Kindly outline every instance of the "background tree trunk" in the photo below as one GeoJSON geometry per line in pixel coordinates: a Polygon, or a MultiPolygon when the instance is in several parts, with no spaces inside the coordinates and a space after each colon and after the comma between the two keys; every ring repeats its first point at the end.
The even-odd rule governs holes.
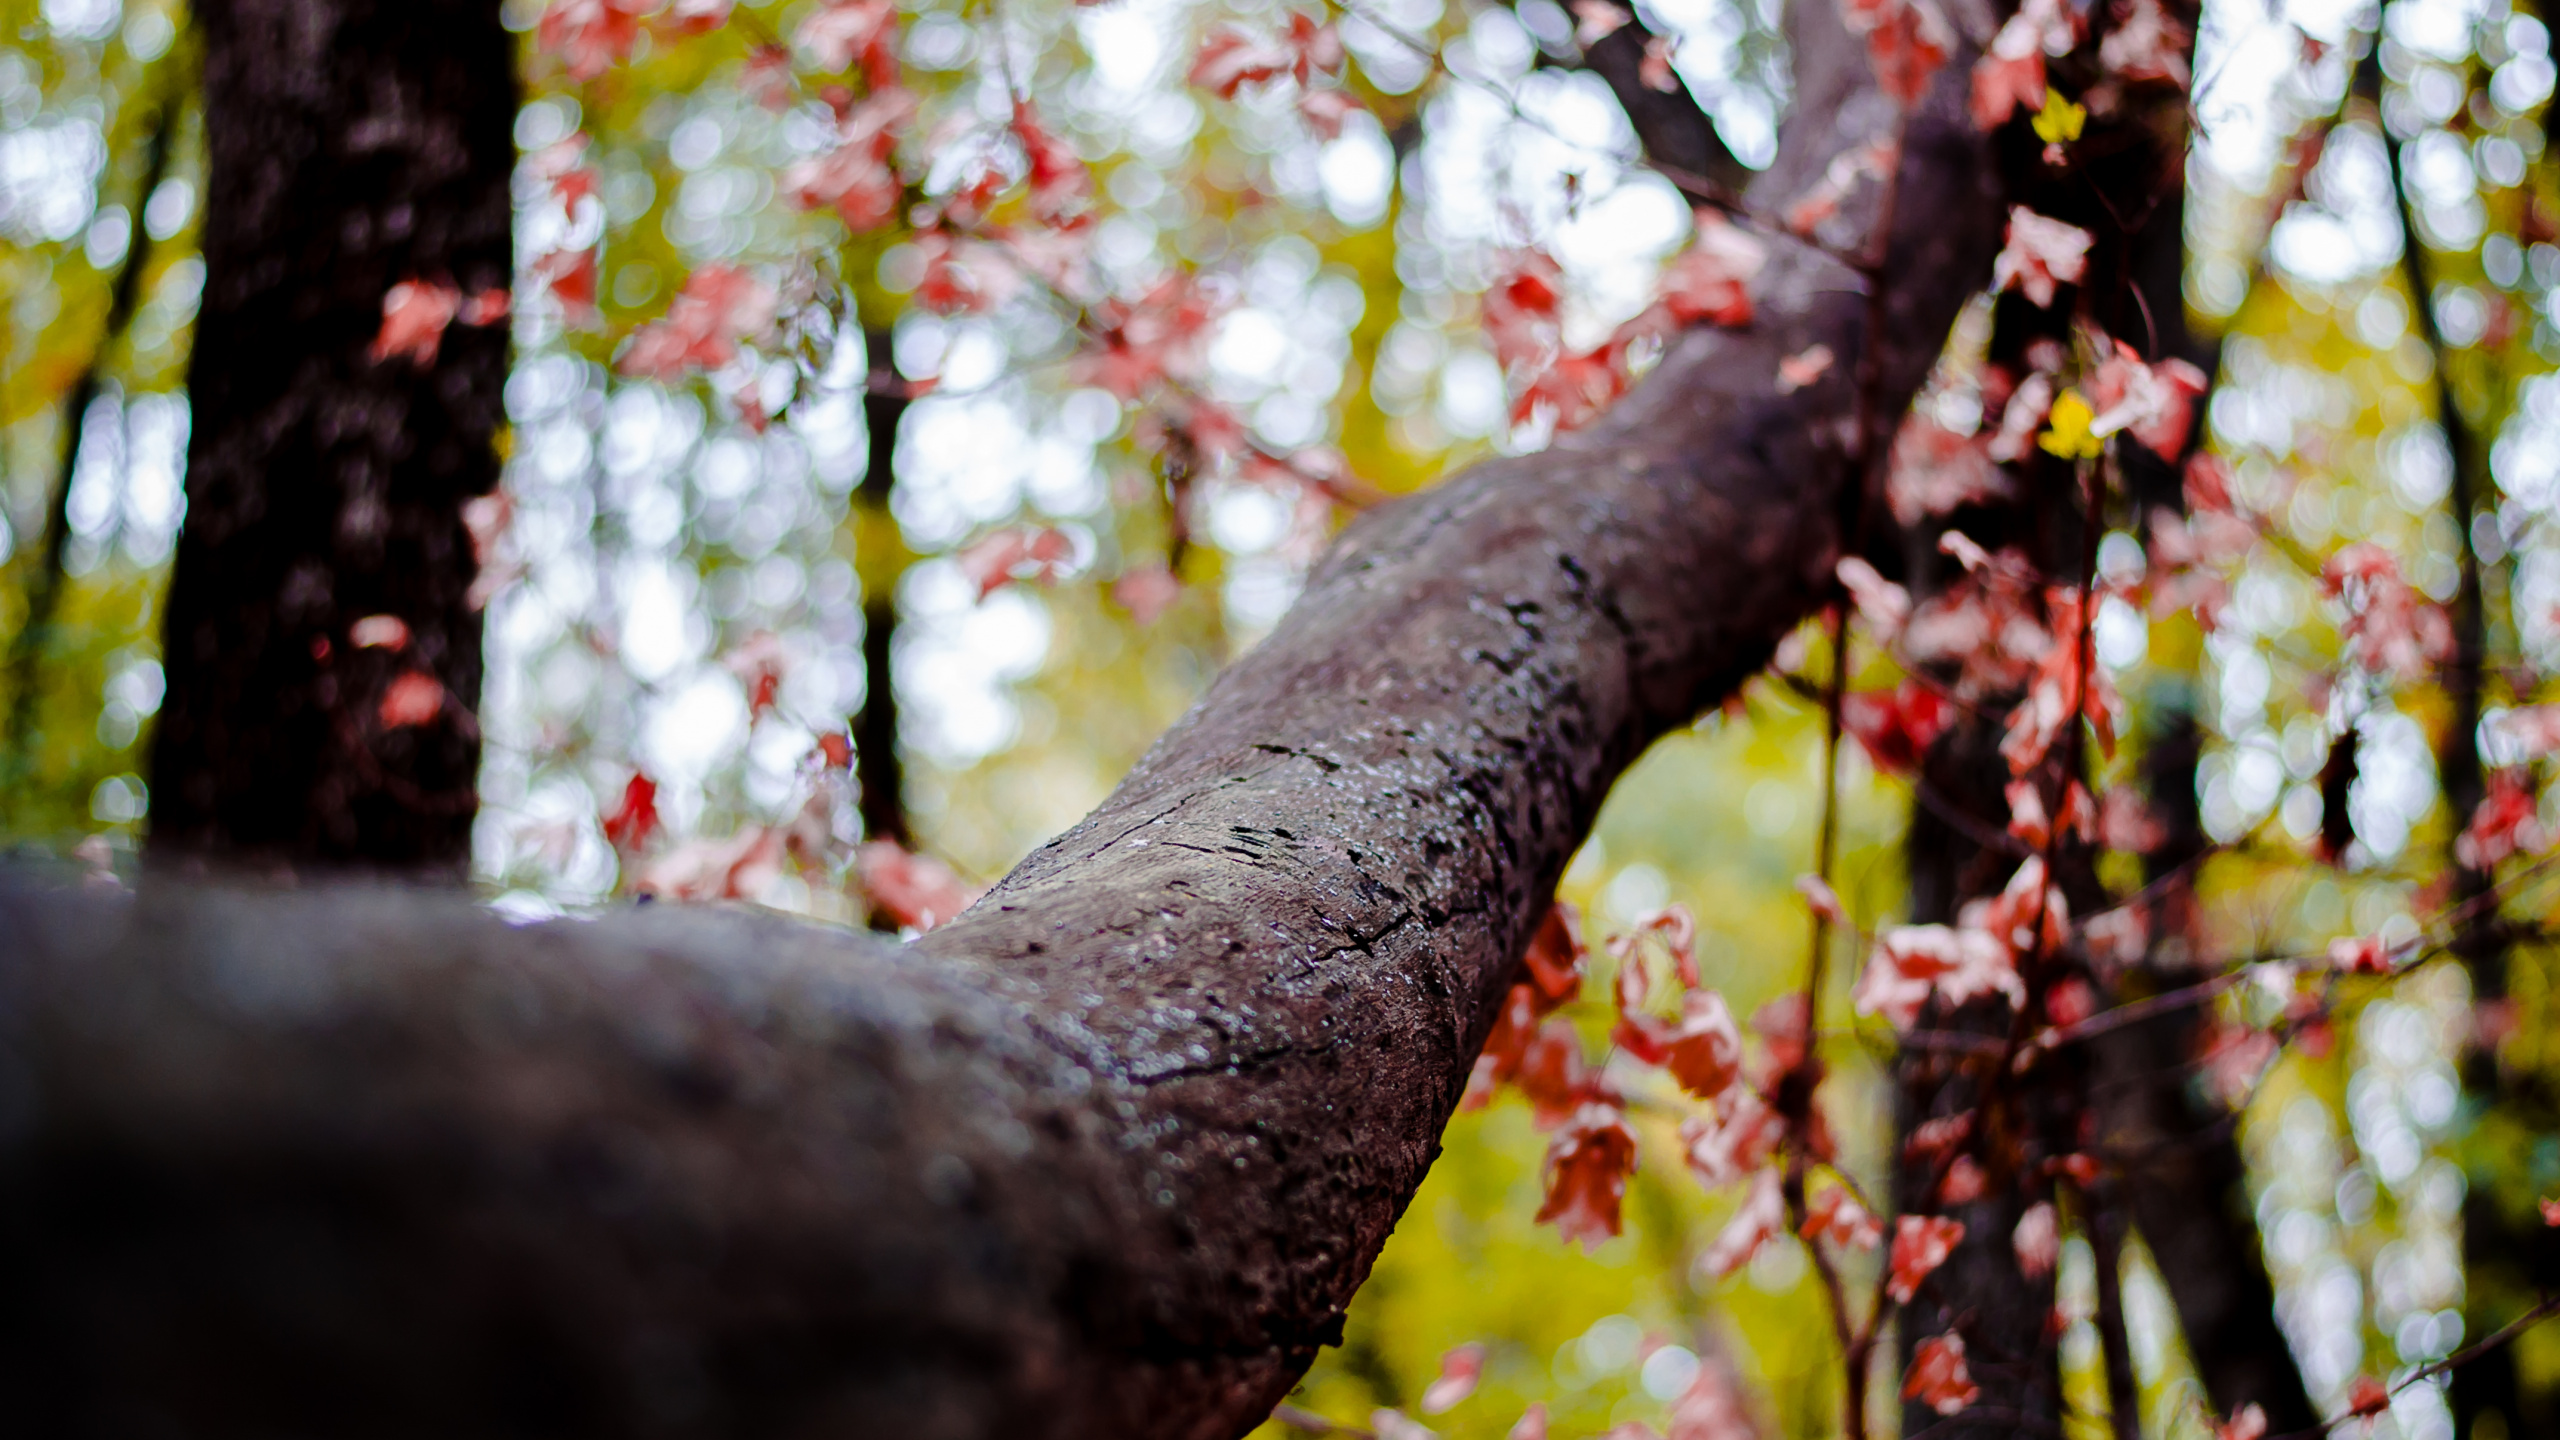
{"type": "Polygon", "coordinates": [[[213,0],[201,7],[209,204],[202,238],[206,277],[191,363],[187,512],[166,607],[164,654],[168,687],[151,756],[151,858],[272,868],[382,867],[459,880],[467,865],[479,752],[480,616],[466,598],[477,570],[462,507],[495,486],[507,344],[505,326],[449,328],[431,365],[370,355],[390,288],[414,277],[477,292],[510,284],[515,49],[492,0],[213,0]],[[416,673],[439,687],[437,714],[421,725],[385,725],[380,705],[395,680],[416,673]],[[348,627],[375,614],[406,624],[406,647],[357,649],[348,627]]]}
{"type": "MultiPolygon", "coordinates": [[[[1521,951],[1611,781],[1653,738],[1731,693],[1809,610],[1831,597],[1861,374],[1882,414],[1900,412],[1999,244],[1998,178],[1963,108],[1968,56],[1956,56],[1907,133],[1881,296],[1830,254],[1776,238],[1751,328],[1686,333],[1626,403],[1543,453],[1494,461],[1352,525],[1274,633],[1235,664],[1094,815],[1032,856],[971,912],[906,949],[769,918],[665,908],[517,929],[455,900],[366,891],[241,897],[169,887],[135,905],[0,893],[0,1207],[1,1327],[41,1341],[0,1351],[7,1389],[72,1432],[114,1404],[154,1406],[209,1433],[786,1434],[1231,1437],[1259,1422],[1327,1340],[1429,1163],[1521,951]],[[1815,382],[1781,392],[1778,363],[1822,344],[1838,358],[1815,382]]],[[[1799,118],[1758,198],[1774,210],[1895,122],[1830,5],[1794,7],[1799,118]]]]}
{"type": "Polygon", "coordinates": [[[167,172],[182,105],[165,81],[151,121],[141,172],[133,194],[129,246],[116,274],[96,350],[74,383],[64,405],[64,435],[58,472],[48,500],[34,573],[29,577],[24,621],[9,645],[7,683],[9,712],[5,751],[0,751],[0,806],[22,815],[41,771],[43,666],[54,643],[54,621],[68,577],[66,567],[70,538],[69,504],[91,406],[99,394],[111,351],[130,326],[153,245],[144,213],[167,172]]]}
{"type": "MultiPolygon", "coordinates": [[[[892,359],[892,331],[884,328],[865,331],[871,374],[864,401],[868,438],[868,465],[855,499],[859,579],[863,595],[865,697],[856,732],[855,757],[859,810],[866,838],[889,840],[910,848],[914,843],[906,807],[894,660],[898,609],[896,592],[909,557],[889,505],[895,488],[895,456],[899,429],[911,401],[892,359]]],[[[874,924],[894,931],[896,923],[877,915],[874,924]]]]}

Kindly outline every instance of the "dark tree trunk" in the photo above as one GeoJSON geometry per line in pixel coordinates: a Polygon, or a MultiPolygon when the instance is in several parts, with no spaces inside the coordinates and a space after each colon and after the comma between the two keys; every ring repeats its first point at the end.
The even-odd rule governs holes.
{"type": "MultiPolygon", "coordinates": [[[[2200,1379],[2216,1412],[2227,1416],[2254,1402],[2264,1410],[2273,1434],[2306,1429],[2319,1422],[2274,1312],[2274,1297],[2246,1187],[2246,1171],[2231,1111],[2201,1094],[2192,1074],[2210,1011],[2188,1009],[2104,1036],[2094,1046],[2091,1100],[2100,1124],[2101,1150],[2121,1161],[2117,1195],[2126,1204],[2172,1299],[2200,1379]]],[[[2151,908],[2152,956],[2164,955],[2159,939],[2181,932],[2195,902],[2190,868],[2207,850],[2196,789],[2202,742],[2191,691],[2162,683],[2145,700],[2155,722],[2145,744],[2142,784],[2162,838],[2144,860],[2146,883],[2165,887],[2151,908]]],[[[2220,348],[2188,327],[2184,299],[2184,186],[2182,182],[2156,206],[2132,243],[2126,270],[2143,303],[2138,315],[2119,315],[2119,325],[2146,319],[2155,359],[2178,357],[2215,376],[2220,348]]],[[[2184,514],[2183,467],[2130,443],[2118,447],[2126,490],[2140,509],[2136,524],[2145,528],[2155,506],[2184,514]]],[[[2180,949],[2173,964],[2145,963],[2112,986],[2112,1000],[2131,1001],[2193,980],[2196,958],[2180,949]]],[[[2203,448],[2207,403],[2199,398],[2188,454],[2203,448]]]]}
{"type": "MultiPolygon", "coordinates": [[[[1943,1214],[1966,1227],[1958,1247],[1899,1314],[1899,1355],[1906,1372],[1921,1342],[1954,1330],[1964,1339],[1980,1403],[1950,1420],[1919,1400],[1904,1403],[1901,1434],[1979,1440],[2060,1430],[2062,1405],[2058,1351],[2045,1320],[2053,1308],[2054,1280],[2028,1278],[2017,1259],[2012,1236],[2030,1202],[2028,1182],[2037,1161],[2049,1156],[2057,1092],[2078,1079],[2056,1083],[2050,1067],[2022,1088],[1984,1058],[1914,1048],[1896,1057],[1896,1209],[1905,1214],[1943,1214]],[[1983,1164],[1990,1182],[1980,1198],[1957,1204],[1940,1203],[1939,1188],[1949,1157],[1911,1156],[1906,1147],[1920,1124],[1969,1113],[1976,1117],[1972,1140],[1960,1148],[1983,1164]]],[[[2006,837],[2008,812],[2001,788],[2008,777],[1998,721],[1967,717],[1938,738],[1922,772],[1935,806],[1915,806],[1908,846],[1912,917],[1916,923],[1953,923],[1964,902],[1999,891],[2021,861],[2013,849],[1985,846],[1978,837],[2006,837]]],[[[1931,1027],[1996,1041],[2012,1029],[2013,1011],[1997,1001],[1930,1017],[1931,1027]]]]}
{"type": "Polygon", "coordinates": [[[906,557],[890,507],[898,431],[910,402],[901,378],[890,360],[891,336],[885,329],[865,332],[872,368],[864,405],[868,432],[868,466],[856,496],[856,521],[865,625],[863,651],[866,690],[856,738],[855,759],[859,811],[866,836],[913,846],[905,799],[893,654],[898,617],[896,593],[906,557]]]}
{"type": "MultiPolygon", "coordinates": [[[[2435,756],[2454,845],[2445,862],[2451,879],[2449,903],[2471,908],[2451,947],[2466,967],[2474,1004],[2493,1005],[2509,1000],[2507,951],[2489,869],[2463,861],[2458,839],[2485,797],[2487,776],[2477,735],[2488,682],[2489,624],[2476,525],[2499,520],[2482,438],[2466,412],[2451,367],[2456,361],[2438,322],[2429,258],[2417,229],[2404,164],[2404,140],[2384,126],[2389,175],[2402,235],[2401,272],[2410,293],[2414,326],[2432,358],[2437,419],[2451,460],[2446,512],[2456,531],[2457,588],[2447,608],[2455,651],[2442,673],[2449,705],[2435,756]]],[[[2477,1336],[2497,1329],[2560,1279],[2560,1250],[2547,1239],[2548,1228],[2515,1212],[2491,1171],[2473,1170],[2462,1203],[2466,1333],[2477,1336]]],[[[2548,1385],[2531,1395],[2520,1366],[2505,1360],[2453,1371],[2450,1404],[2463,1433],[2543,1433],[2554,1407],[2548,1385]]],[[[2460,1061],[2466,1116],[2505,1110],[2510,1124],[2547,1129],[2548,1100],[2500,1071],[2495,1041],[2472,1048],[2460,1061]]],[[[2379,107],[2382,77],[2378,43],[2357,68],[2358,91],[2379,107]]]]}
{"type": "MultiPolygon", "coordinates": [[[[212,1433],[1231,1437],[1256,1424],[1326,1342],[1428,1164],[1527,938],[1611,781],[1650,740],[1730,693],[1832,588],[1857,373],[1898,413],[1998,245],[1999,193],[1963,104],[1968,56],[1955,57],[1907,139],[1882,304],[1824,253],[1779,241],[1750,330],[1689,332],[1622,407],[1542,454],[1497,460],[1352,525],[1274,634],[1236,663],[1093,816],[1034,855],[973,910],[909,948],[706,908],[517,929],[451,899],[365,892],[236,897],[172,887],[131,907],[0,892],[0,1269],[0,1327],[41,1343],[0,1348],[7,1388],[68,1433],[138,1403],[212,1433]],[[1823,343],[1839,361],[1815,383],[1780,393],[1777,362],[1823,343]]],[[[1796,6],[1799,116],[1762,200],[1776,207],[1891,120],[1830,6],[1796,6]]]]}
{"type": "Polygon", "coordinates": [[[467,866],[479,746],[480,618],[467,596],[477,570],[462,508],[496,484],[506,328],[454,325],[431,364],[371,356],[387,291],[413,277],[476,293],[509,285],[514,47],[491,0],[214,0],[201,7],[208,166],[204,289],[189,377],[194,414],[186,486],[188,507],[167,604],[164,656],[168,685],[152,755],[150,855],[157,861],[293,870],[364,867],[459,879],[467,866]],[[357,648],[349,627],[378,614],[406,624],[406,647],[357,648]],[[423,724],[386,724],[384,697],[409,675],[405,697],[438,701],[423,724]]]}

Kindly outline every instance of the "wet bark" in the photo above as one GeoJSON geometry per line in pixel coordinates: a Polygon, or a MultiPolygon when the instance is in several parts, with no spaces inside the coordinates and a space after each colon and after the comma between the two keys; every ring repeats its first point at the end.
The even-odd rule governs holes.
{"type": "MultiPolygon", "coordinates": [[[[0,1195],[9,1329],[42,1342],[0,1351],[8,1388],[73,1434],[141,1405],[208,1432],[1233,1436],[1260,1420],[1327,1340],[1426,1168],[1527,937],[1613,778],[1655,736],[1729,694],[1831,589],[1856,375],[1869,342],[1880,401],[1899,411],[1997,248],[2000,211],[1956,59],[1908,136],[1878,334],[1860,276],[1820,252],[1778,241],[1752,328],[1688,333],[1616,412],[1541,454],[1497,460],[1352,525],[1274,634],[1232,667],[1093,816],[1031,857],[971,912],[909,947],[719,910],[633,912],[516,929],[448,898],[363,890],[246,896],[167,885],[133,905],[18,892],[0,900],[0,1195]],[[1839,358],[1818,381],[1781,393],[1776,362],[1823,343],[1839,358]]],[[[1779,203],[1892,122],[1829,6],[1798,7],[1799,115],[1764,198],[1779,203]]]]}
{"type": "Polygon", "coordinates": [[[412,278],[457,285],[466,295],[509,285],[514,49],[493,0],[215,0],[201,8],[209,201],[202,240],[206,277],[189,376],[194,418],[188,458],[187,505],[165,616],[166,693],[151,758],[150,859],[289,871],[359,867],[459,878],[467,865],[479,747],[480,618],[467,599],[476,570],[462,507],[496,484],[506,327],[450,327],[432,364],[372,358],[387,291],[412,278]],[[434,683],[440,703],[424,724],[387,724],[381,703],[395,681],[412,673],[434,683]],[[405,622],[405,647],[356,648],[349,627],[374,614],[405,622]]]}

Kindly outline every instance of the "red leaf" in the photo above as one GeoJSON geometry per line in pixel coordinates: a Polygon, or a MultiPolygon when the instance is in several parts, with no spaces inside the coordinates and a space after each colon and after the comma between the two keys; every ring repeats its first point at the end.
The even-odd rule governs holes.
{"type": "Polygon", "coordinates": [[[1557,899],[1532,938],[1524,958],[1541,1016],[1571,1001],[1578,994],[1589,956],[1581,938],[1579,913],[1571,903],[1557,899]]]}
{"type": "Polygon", "coordinates": [[[896,80],[895,37],[898,14],[895,0],[836,0],[813,13],[800,24],[793,37],[821,71],[842,73],[859,61],[874,87],[893,86],[896,80]]]}
{"type": "Polygon", "coordinates": [[[1539,1223],[1554,1221],[1566,1242],[1580,1241],[1588,1251],[1620,1233],[1625,1182],[1636,1166],[1636,1140],[1616,1105],[1595,1101],[1580,1106],[1570,1122],[1552,1141],[1546,1156],[1545,1199],[1535,1218],[1539,1223]]]}
{"type": "Polygon", "coordinates": [[[1881,1240],[1881,1224],[1842,1187],[1834,1185],[1817,1194],[1807,1206],[1807,1218],[1799,1233],[1806,1241],[1824,1237],[1844,1248],[1863,1251],[1874,1248],[1881,1240]]]}
{"type": "Polygon", "coordinates": [[[1034,217],[1051,226],[1064,226],[1077,219],[1092,194],[1092,181],[1084,163],[1070,147],[1043,127],[1029,100],[1015,101],[1012,128],[1024,151],[1029,170],[1030,206],[1034,217]]]}
{"type": "Polygon", "coordinates": [[[1754,314],[1748,283],[1765,266],[1767,251],[1764,242],[1711,210],[1700,210],[1696,219],[1696,236],[1692,246],[1671,264],[1663,279],[1661,301],[1681,325],[1704,320],[1721,326],[1738,327],[1750,324],[1754,314]]]}
{"type": "Polygon", "coordinates": [[[1550,1018],[1535,1031],[1523,1051],[1517,1074],[1517,1085],[1533,1106],[1533,1120],[1541,1129],[1557,1126],[1572,1116],[1592,1091],[1586,1074],[1580,1037],[1568,1021],[1550,1018]]]}
{"type": "Polygon", "coordinates": [[[1945,1262],[1967,1229],[1961,1222],[1938,1216],[1905,1215],[1898,1218],[1889,1263],[1888,1293],[1899,1303],[1909,1303],[1927,1277],[1945,1262]]]}
{"type": "Polygon", "coordinates": [[[1259,42],[1237,27],[1222,26],[1203,37],[1186,80],[1190,85],[1209,91],[1220,99],[1232,100],[1244,86],[1264,83],[1291,72],[1295,58],[1280,46],[1259,42]]]}
{"type": "Polygon", "coordinates": [[[1955,1415],[1979,1397],[1979,1390],[1970,1379],[1962,1338],[1952,1332],[1921,1341],[1901,1393],[1904,1399],[1925,1402],[1943,1416],[1955,1415]]]}
{"type": "Polygon", "coordinates": [[[1854,692],[1842,698],[1842,727],[1859,741],[1879,769],[1898,775],[1916,772],[1930,745],[1954,719],[1954,707],[1937,691],[1914,680],[1905,680],[1895,691],[1854,692]]]}
{"type": "Polygon", "coordinates": [[[618,807],[601,821],[606,840],[617,850],[628,853],[641,849],[658,829],[660,821],[655,802],[657,791],[657,784],[644,773],[635,773],[627,784],[618,807]]]}
{"type": "Polygon", "coordinates": [[[537,24],[537,48],[559,59],[571,78],[582,81],[592,79],[626,57],[637,38],[642,15],[654,6],[654,0],[553,0],[537,24]]]}
{"type": "Polygon", "coordinates": [[[1927,90],[1931,78],[1945,64],[1953,41],[1953,30],[1931,0],[1842,0],[1844,18],[1852,32],[1864,35],[1880,88],[1906,108],[1916,105],[1927,90]]]}
{"type": "Polygon", "coordinates": [[[773,288],[741,268],[716,263],[694,271],[664,317],[637,332],[619,362],[623,373],[672,383],[694,369],[717,369],[735,358],[739,339],[764,331],[774,320],[778,298],[773,288]]]}
{"type": "Polygon", "coordinates": [[[371,355],[378,363],[396,357],[410,358],[421,368],[431,365],[438,355],[442,333],[455,320],[463,302],[459,291],[449,285],[413,279],[396,284],[383,298],[383,323],[372,345],[371,355]]]}
{"type": "Polygon", "coordinates": [[[2382,1414],[2390,1408],[2391,1393],[2383,1383],[2372,1377],[2359,1375],[2351,1387],[2349,1398],[2350,1414],[2355,1417],[2368,1418],[2382,1414]]]}
{"type": "Polygon", "coordinates": [[[1739,1078],[1742,1054],[1740,1033],[1722,997],[1713,991],[1693,990],[1684,996],[1682,1014],[1677,1020],[1666,1021],[1640,1013],[1622,1015],[1612,1035],[1621,1048],[1640,1062],[1666,1068],[1690,1095],[1712,1100],[1729,1090],[1739,1078]]]}

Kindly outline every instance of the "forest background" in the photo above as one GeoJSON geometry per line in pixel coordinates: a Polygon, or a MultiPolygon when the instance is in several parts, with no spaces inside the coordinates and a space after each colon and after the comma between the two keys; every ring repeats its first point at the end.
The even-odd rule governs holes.
{"type": "MultiPolygon", "coordinates": [[[[1091,808],[1222,665],[1276,622],[1344,502],[1417,489],[1482,455],[1543,446],[1557,409],[1516,411],[1482,298],[1524,245],[1553,256],[1570,336],[1598,337],[1643,309],[1694,224],[1675,179],[1645,165],[1621,100],[1580,60],[1610,33],[1543,0],[1508,7],[1393,0],[1338,11],[1344,107],[1322,115],[1287,83],[1223,86],[1194,67],[1217,26],[1277,29],[1286,11],[1168,1],[910,8],[892,42],[910,84],[992,117],[1025,92],[1093,171],[1096,263],[1131,277],[1168,255],[1219,277],[1195,380],[1286,473],[1207,472],[1167,510],[1165,448],[1072,353],[1073,324],[1035,305],[949,315],[915,302],[928,259],[895,234],[854,237],[779,177],[821,145],[807,110],[767,105],[757,35],[794,36],[804,8],[779,0],[708,36],[644,28],[612,64],[587,65],[514,4],[525,60],[516,223],[519,280],[502,442],[512,517],[491,595],[474,883],[513,916],[613,903],[648,878],[680,892],[721,848],[803,803],[808,755],[895,683],[896,804],[867,797],[849,837],[892,835],[982,884],[1091,808]],[[762,354],[711,379],[633,373],[627,346],[707,266],[771,276],[788,323],[762,354]],[[648,779],[656,841],[632,840],[632,778],[648,779]]],[[[2543,118],[2554,74],[2543,20],[2494,0],[2394,0],[2386,9],[2214,0],[2197,26],[2183,293],[2194,330],[2220,340],[2204,435],[2300,552],[2382,540],[2424,596],[2454,600],[2465,542],[2489,575],[2504,654],[2535,675],[2560,662],[2560,558],[2541,533],[2560,482],[2560,256],[2543,118]],[[2499,497],[2461,533],[2446,395],[2499,497]],[[2348,105],[2350,67],[2379,44],[2378,110],[2348,105]],[[2434,268],[2412,289],[2397,186],[2434,268]]],[[[126,874],[150,811],[143,758],[163,690],[157,619],[183,502],[203,159],[189,16],[158,0],[12,0],[0,33],[0,616],[6,836],[126,874]]],[[[1483,1382],[1434,1427],[1498,1435],[1533,1401],[1568,1435],[1653,1419],[1715,1367],[1770,1434],[1829,1433],[1838,1359],[1804,1247],[1771,1243],[1729,1278],[1701,1263],[1737,1201],[1660,1164],[1633,1178],[1623,1235],[1583,1253],[1537,1222],[1547,1139],[1509,1099],[1454,1121],[1445,1154],[1295,1407],[1366,1427],[1381,1407],[1417,1411],[1450,1350],[1484,1346],[1483,1382]]],[[[2360,1375],[2406,1373],[2487,1334],[2528,1297],[2518,1276],[2465,1262],[2464,1219],[2488,1205],[2523,1219],[2560,1184],[2560,1139],[2538,1122],[2551,948],[2527,938],[2487,1023],[2458,966],[2427,967],[2337,1002],[2333,1045],[2290,1048],[2261,1073],[2200,1065],[2197,1082],[2239,1103],[2256,1232],[2305,1386],[2333,1414],[2360,1375]],[[2509,1087],[2490,1104],[2458,1072],[2485,1025],[2509,1087]]],[[[2239,954],[2318,954],[2337,937],[2413,934],[2467,820],[2440,793],[2443,698],[2420,691],[2352,716],[2354,773],[2322,794],[2335,754],[2336,599],[2271,543],[2237,571],[2218,627],[2112,600],[2091,635],[2130,711],[2190,710],[2206,732],[2193,788],[2214,852],[2199,893],[2239,954]],[[2355,847],[2320,863],[2342,810],[2355,847]]],[[[1864,924],[1902,915],[1913,784],[1845,745],[1827,785],[1821,697],[1767,678],[1651,752],[1620,786],[1562,887],[1596,943],[1677,902],[1699,917],[1698,968],[1742,1015],[1794,988],[1804,905],[1827,803],[1838,806],[1833,885],[1864,924]]],[[[1686,0],[1638,10],[1654,59],[1712,121],[1735,176],[1768,162],[1791,96],[1775,7],[1686,0]]],[[[2147,1434],[2210,1428],[2170,1300],[2137,1237],[2123,1251],[2120,1308],[2147,1434]]],[[[2097,1251],[2076,1231],[2060,1247],[2073,1433],[2107,1433],[2097,1251]]],[[[1884,1040],[1848,1026],[1845,995],[1830,1112],[1851,1157],[1891,1146],[1884,1040]]],[[[881,901],[848,852],[839,866],[776,866],[744,899],[854,924],[881,901]]],[[[2519,1403],[2546,1411],[2560,1387],[2560,1332],[2526,1331],[2507,1358],[2519,1403]]],[[[2442,1387],[2415,1386],[2375,1433],[2453,1434],[2442,1387]]]]}

